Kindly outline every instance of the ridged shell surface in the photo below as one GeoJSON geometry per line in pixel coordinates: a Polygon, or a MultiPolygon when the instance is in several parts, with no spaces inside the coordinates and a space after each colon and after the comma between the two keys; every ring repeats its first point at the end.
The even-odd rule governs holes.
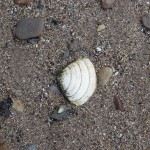
{"type": "Polygon", "coordinates": [[[78,60],[72,63],[65,68],[62,73],[59,77],[58,80],[60,83],[60,85],[65,95],[68,99],[68,100],[77,105],[81,105],[85,103],[93,94],[96,88],[96,82],[97,82],[95,69],[91,61],[87,58],[81,58],[83,59],[78,59],[78,60]]]}

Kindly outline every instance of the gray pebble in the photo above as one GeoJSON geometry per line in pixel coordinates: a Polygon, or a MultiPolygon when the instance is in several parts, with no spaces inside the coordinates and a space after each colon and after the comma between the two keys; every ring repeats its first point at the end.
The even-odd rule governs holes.
{"type": "Polygon", "coordinates": [[[63,60],[64,58],[65,60],[69,58],[70,54],[69,51],[65,51],[63,56],[63,60]]]}
{"type": "Polygon", "coordinates": [[[61,93],[58,87],[54,85],[51,85],[50,87],[50,91],[55,94],[61,94],[61,93]]]}
{"type": "Polygon", "coordinates": [[[149,29],[150,29],[150,15],[146,15],[142,17],[142,22],[145,27],[149,29]]]}
{"type": "Polygon", "coordinates": [[[100,85],[106,85],[109,80],[112,76],[113,72],[113,69],[109,67],[104,67],[100,69],[98,73],[98,77],[100,85]]]}
{"type": "Polygon", "coordinates": [[[69,118],[69,112],[67,111],[61,112],[63,113],[58,113],[58,110],[56,110],[51,114],[50,118],[54,120],[55,121],[61,121],[65,120],[69,118]]]}
{"type": "Polygon", "coordinates": [[[22,39],[27,39],[40,36],[41,32],[42,33],[44,26],[44,19],[42,18],[24,18],[19,21],[15,30],[15,34],[18,38],[24,40],[22,39]]]}
{"type": "Polygon", "coordinates": [[[30,143],[31,144],[27,144],[24,150],[37,150],[35,145],[30,143]]]}
{"type": "Polygon", "coordinates": [[[115,1],[116,0],[102,0],[102,5],[104,9],[108,9],[112,8],[113,4],[115,1]]]}

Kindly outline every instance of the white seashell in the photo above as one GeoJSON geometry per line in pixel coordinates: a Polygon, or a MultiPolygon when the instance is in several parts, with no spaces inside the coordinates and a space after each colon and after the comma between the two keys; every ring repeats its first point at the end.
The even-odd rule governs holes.
{"type": "Polygon", "coordinates": [[[78,60],[72,63],[65,68],[62,73],[58,79],[58,80],[63,91],[68,100],[77,105],[81,105],[85,103],[93,94],[96,88],[96,83],[97,79],[96,78],[96,74],[95,69],[91,61],[87,58],[81,58],[83,59],[78,59],[78,60]]]}

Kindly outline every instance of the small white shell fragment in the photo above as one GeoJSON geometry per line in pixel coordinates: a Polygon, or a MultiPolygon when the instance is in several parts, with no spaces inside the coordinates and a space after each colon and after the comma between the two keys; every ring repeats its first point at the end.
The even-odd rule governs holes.
{"type": "Polygon", "coordinates": [[[63,112],[68,110],[69,108],[65,105],[61,105],[59,108],[58,113],[63,113],[63,112]]]}
{"type": "Polygon", "coordinates": [[[102,48],[101,47],[97,47],[96,50],[98,52],[102,52],[102,48]]]}
{"type": "Polygon", "coordinates": [[[58,80],[63,91],[65,95],[68,99],[70,101],[76,105],[81,105],[85,103],[93,94],[96,88],[96,82],[97,82],[95,69],[91,61],[87,58],[81,58],[83,59],[78,59],[78,60],[72,63],[65,68],[62,73],[59,77],[58,80]]]}

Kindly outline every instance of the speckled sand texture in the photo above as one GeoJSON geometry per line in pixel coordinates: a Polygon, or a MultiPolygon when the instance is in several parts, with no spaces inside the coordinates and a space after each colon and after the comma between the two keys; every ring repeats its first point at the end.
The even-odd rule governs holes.
{"type": "Polygon", "coordinates": [[[150,61],[148,47],[150,43],[149,31],[142,26],[141,21],[141,17],[149,12],[149,7],[148,0],[116,0],[112,8],[113,9],[103,10],[100,0],[35,0],[27,6],[14,5],[13,0],[1,0],[0,3],[0,102],[9,96],[16,100],[24,102],[25,108],[23,112],[18,112],[12,109],[12,115],[6,121],[0,116],[0,143],[6,142],[11,150],[23,150],[26,145],[30,143],[35,144],[37,150],[150,150],[150,86],[149,75],[150,68],[149,59],[150,61]],[[109,66],[115,69],[113,76],[109,81],[106,86],[102,87],[98,85],[97,90],[87,103],[81,107],[75,108],[76,113],[63,122],[56,122],[52,123],[49,118],[55,107],[65,103],[64,97],[59,94],[51,92],[50,85],[56,85],[56,77],[69,63],[81,57],[88,57],[93,63],[98,73],[99,68],[109,66]],[[14,35],[14,30],[18,21],[25,17],[39,17],[45,19],[44,30],[39,40],[32,41],[18,40],[14,35]],[[124,111],[115,111],[114,98],[117,94],[123,103],[124,111]],[[103,23],[106,28],[100,32],[97,32],[97,27],[103,23]],[[101,48],[101,52],[96,51],[97,46],[101,48]],[[64,54],[69,51],[69,56],[66,58],[64,54]]]}

